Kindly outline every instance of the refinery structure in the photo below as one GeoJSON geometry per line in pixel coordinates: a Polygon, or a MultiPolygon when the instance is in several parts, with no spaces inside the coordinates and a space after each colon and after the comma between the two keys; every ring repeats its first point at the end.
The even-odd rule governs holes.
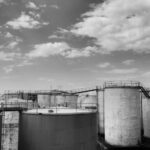
{"type": "Polygon", "coordinates": [[[87,150],[132,149],[150,149],[150,90],[141,85],[139,82],[127,81],[118,81],[114,82],[111,81],[105,82],[103,86],[90,89],[84,89],[68,91],[55,90],[47,91],[28,91],[6,92],[1,94],[0,101],[0,146],[1,144],[0,150],[87,150]]]}

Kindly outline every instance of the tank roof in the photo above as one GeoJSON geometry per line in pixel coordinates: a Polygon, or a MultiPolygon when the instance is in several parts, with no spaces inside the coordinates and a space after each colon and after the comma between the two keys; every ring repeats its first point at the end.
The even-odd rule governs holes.
{"type": "Polygon", "coordinates": [[[77,109],[65,107],[59,107],[55,108],[57,107],[51,107],[53,108],[45,109],[34,109],[26,111],[24,111],[24,113],[29,114],[46,114],[50,115],[48,114],[53,115],[55,115],[60,114],[58,115],[63,114],[61,115],[65,114],[69,114],[67,115],[72,114],[83,114],[90,113],[94,113],[98,110],[88,109],[77,109]]]}

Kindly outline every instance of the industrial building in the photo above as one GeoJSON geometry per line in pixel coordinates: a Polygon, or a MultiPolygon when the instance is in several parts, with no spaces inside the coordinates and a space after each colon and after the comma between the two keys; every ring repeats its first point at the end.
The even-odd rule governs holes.
{"type": "Polygon", "coordinates": [[[124,82],[118,81],[116,82],[105,82],[103,86],[90,89],[84,89],[68,91],[61,91],[57,90],[47,91],[29,91],[9,92],[2,94],[0,102],[0,112],[1,110],[0,119],[0,141],[1,145],[0,150],[74,150],[88,150],[133,149],[150,149],[150,94],[149,90],[143,86],[138,82],[128,81],[124,82]],[[90,94],[91,91],[95,94],[90,94]]]}

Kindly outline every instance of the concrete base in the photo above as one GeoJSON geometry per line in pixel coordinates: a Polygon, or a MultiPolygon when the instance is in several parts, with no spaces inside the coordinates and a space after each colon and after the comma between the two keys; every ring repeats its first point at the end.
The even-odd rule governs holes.
{"type": "Polygon", "coordinates": [[[15,111],[11,111],[13,112],[4,112],[3,118],[3,122],[1,123],[3,123],[2,134],[2,142],[1,147],[2,145],[2,150],[18,150],[18,141],[19,125],[19,112],[15,111]]]}
{"type": "Polygon", "coordinates": [[[96,150],[150,150],[150,139],[147,139],[143,138],[142,143],[141,145],[133,147],[125,147],[113,146],[105,142],[104,138],[100,137],[99,138],[97,142],[98,145],[98,149],[96,150]]]}
{"type": "Polygon", "coordinates": [[[144,137],[142,139],[142,146],[149,150],[150,150],[150,138],[144,137]]]}

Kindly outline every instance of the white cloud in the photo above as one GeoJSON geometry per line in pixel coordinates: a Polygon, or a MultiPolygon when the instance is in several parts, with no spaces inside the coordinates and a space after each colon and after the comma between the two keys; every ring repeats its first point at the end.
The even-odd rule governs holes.
{"type": "Polygon", "coordinates": [[[33,50],[26,55],[30,57],[30,58],[43,57],[49,57],[51,55],[56,55],[61,54],[59,55],[64,55],[64,51],[69,49],[70,48],[68,44],[64,43],[54,42],[56,43],[47,43],[39,44],[34,46],[34,50],[33,50]]]}
{"type": "Polygon", "coordinates": [[[26,59],[24,60],[17,65],[15,66],[17,67],[21,67],[33,65],[33,63],[26,59]]]}
{"type": "Polygon", "coordinates": [[[136,68],[133,68],[129,69],[113,69],[109,71],[107,71],[107,73],[118,74],[130,74],[135,73],[139,70],[136,68]]]}
{"type": "Polygon", "coordinates": [[[7,66],[3,67],[3,70],[7,73],[9,73],[13,71],[14,66],[12,65],[7,66]]]}
{"type": "Polygon", "coordinates": [[[0,0],[0,5],[2,3],[6,4],[6,0],[0,0]]]}
{"type": "Polygon", "coordinates": [[[26,14],[24,13],[26,12],[22,12],[20,17],[11,21],[8,21],[6,24],[7,26],[12,28],[16,30],[19,29],[24,28],[31,29],[35,29],[39,28],[43,25],[48,25],[48,23],[46,22],[41,22],[37,20],[26,14]]]}
{"type": "Polygon", "coordinates": [[[6,31],[2,32],[1,31],[0,37],[1,37],[3,41],[3,45],[0,46],[0,49],[3,49],[1,48],[6,49],[12,49],[16,48],[19,43],[23,41],[20,37],[14,35],[9,32],[4,32],[6,31]]]}
{"type": "Polygon", "coordinates": [[[9,32],[8,31],[5,35],[5,38],[13,38],[13,35],[9,32]]]}
{"type": "Polygon", "coordinates": [[[64,36],[54,35],[56,34],[52,35],[51,35],[47,38],[52,39],[64,39],[64,36]]]}
{"type": "Polygon", "coordinates": [[[12,61],[17,58],[20,57],[20,53],[11,52],[7,52],[7,53],[3,51],[0,51],[0,60],[5,61],[12,61]]]}
{"type": "Polygon", "coordinates": [[[84,48],[78,49],[70,47],[67,43],[63,42],[57,42],[51,43],[52,42],[48,43],[44,43],[40,44],[34,46],[34,50],[31,51],[26,55],[30,58],[47,57],[54,55],[61,55],[68,58],[85,57],[91,56],[93,52],[97,51],[97,48],[95,47],[88,46],[84,48]]]}
{"type": "Polygon", "coordinates": [[[48,6],[45,4],[40,4],[39,7],[42,8],[46,8],[48,6]]]}
{"type": "Polygon", "coordinates": [[[144,73],[141,75],[144,77],[150,77],[150,71],[148,71],[144,73]]]}
{"type": "MultiPolygon", "coordinates": [[[[16,64],[5,66],[4,65],[3,69],[6,73],[10,73],[11,72],[16,68],[21,68],[21,67],[33,65],[33,63],[26,59],[22,60],[21,61],[21,62],[16,64]]],[[[23,59],[23,58],[22,57],[22,59],[23,59]]]]}
{"type": "Polygon", "coordinates": [[[67,52],[66,55],[66,57],[71,58],[83,57],[87,57],[91,55],[90,54],[89,51],[83,50],[85,51],[80,51],[75,49],[71,49],[73,50],[67,52]]]}
{"type": "Polygon", "coordinates": [[[40,14],[34,11],[29,11],[29,14],[34,18],[40,19],[41,15],[40,17],[40,14]]]}
{"type": "Polygon", "coordinates": [[[50,7],[57,9],[59,9],[59,6],[57,5],[50,5],[50,7]]]}
{"type": "Polygon", "coordinates": [[[26,4],[26,8],[35,9],[35,10],[39,9],[37,5],[36,7],[36,4],[33,2],[29,2],[26,4]]]}
{"type": "Polygon", "coordinates": [[[108,62],[104,62],[106,63],[102,63],[97,66],[101,68],[106,68],[112,65],[108,62]]]}
{"type": "Polygon", "coordinates": [[[54,79],[53,79],[46,77],[41,77],[37,79],[40,81],[53,82],[54,82],[54,79]]]}
{"type": "Polygon", "coordinates": [[[74,38],[75,35],[70,32],[69,30],[62,28],[58,28],[56,32],[52,35],[51,35],[47,38],[52,39],[67,39],[74,38]]]}
{"type": "Polygon", "coordinates": [[[87,47],[80,49],[71,48],[69,52],[68,50],[65,54],[66,57],[71,58],[84,57],[88,57],[92,55],[92,53],[97,52],[97,47],[95,47],[87,46],[87,47]]]}
{"type": "Polygon", "coordinates": [[[126,65],[130,65],[134,63],[135,60],[131,59],[127,60],[126,60],[122,62],[122,63],[126,65]]]}
{"type": "Polygon", "coordinates": [[[13,41],[9,43],[7,47],[7,48],[11,49],[15,48],[18,44],[20,42],[14,41],[13,41]]]}
{"type": "Polygon", "coordinates": [[[114,51],[126,51],[131,50],[135,51],[139,53],[145,52],[150,53],[150,19],[149,21],[150,15],[150,1],[148,0],[138,0],[132,1],[132,6],[131,4],[131,0],[107,0],[104,2],[96,6],[90,11],[82,15],[82,21],[75,24],[71,30],[71,32],[77,35],[83,36],[87,36],[95,39],[95,44],[101,46],[101,49],[98,51],[101,52],[101,50],[105,50],[105,52],[110,53],[114,51]]]}

